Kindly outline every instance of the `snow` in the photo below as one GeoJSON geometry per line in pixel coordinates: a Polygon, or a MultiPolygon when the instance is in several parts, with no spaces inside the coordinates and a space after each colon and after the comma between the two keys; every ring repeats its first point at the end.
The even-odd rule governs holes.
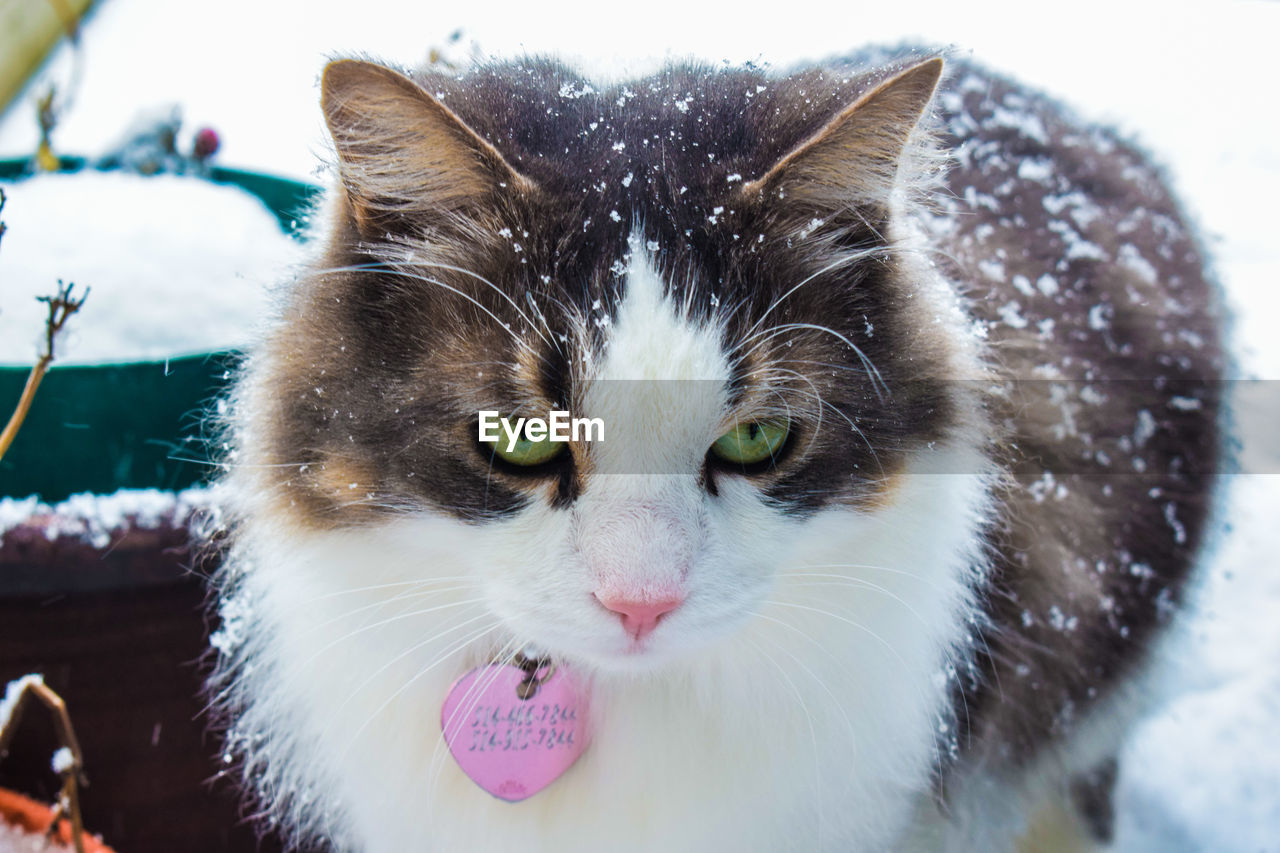
{"type": "Polygon", "coordinates": [[[1247,853],[1280,851],[1280,740],[1274,736],[1280,719],[1280,683],[1276,662],[1280,660],[1280,633],[1277,629],[1277,610],[1280,603],[1280,573],[1273,571],[1275,535],[1267,535],[1277,513],[1280,478],[1272,474],[1236,477],[1225,513],[1236,532],[1224,537],[1200,595],[1200,617],[1189,625],[1190,636],[1179,644],[1176,673],[1183,691],[1139,730],[1122,759],[1124,767],[1119,800],[1119,836],[1116,849],[1128,853],[1198,852],[1247,853]]]}
{"type": "Polygon", "coordinates": [[[1013,328],[1019,329],[1024,328],[1028,325],[1028,321],[1020,313],[1020,305],[1015,301],[1011,301],[997,309],[1004,323],[1013,328]]]}
{"type": "Polygon", "coordinates": [[[0,821],[0,853],[64,853],[71,848],[46,840],[42,833],[29,833],[23,830],[0,821]]]}
{"type": "Polygon", "coordinates": [[[167,524],[183,524],[197,515],[215,525],[218,509],[216,488],[194,487],[176,493],[152,489],[124,489],[110,495],[76,494],[54,505],[41,504],[36,497],[20,498],[0,497],[0,543],[9,530],[38,518],[46,536],[51,540],[70,536],[99,549],[110,544],[113,533],[128,525],[138,529],[154,529],[167,524]]]}
{"type": "MultiPolygon", "coordinates": [[[[209,123],[223,136],[221,163],[317,180],[317,154],[326,150],[317,94],[318,71],[329,55],[362,52],[413,65],[457,27],[494,56],[554,51],[594,74],[644,73],[669,56],[772,63],[777,67],[847,52],[865,43],[914,40],[949,46],[1066,99],[1082,112],[1137,136],[1165,166],[1201,228],[1234,306],[1240,376],[1280,380],[1280,339],[1271,331],[1280,306],[1280,243],[1274,237],[1274,200],[1280,197],[1280,117],[1264,105],[1272,102],[1274,39],[1280,28],[1280,4],[1241,0],[1173,8],[1095,0],[1037,7],[980,0],[877,4],[873,13],[848,3],[811,4],[780,15],[775,4],[738,4],[729,15],[721,7],[657,0],[623,19],[582,1],[560,4],[554,15],[538,5],[492,2],[472,14],[389,0],[365,0],[357,14],[335,0],[273,4],[234,0],[184,16],[164,0],[116,0],[102,5],[84,31],[85,78],[76,106],[54,136],[61,151],[94,154],[108,147],[138,108],[180,101],[188,120],[183,150],[194,127],[209,123]]],[[[1223,517],[1229,524],[1210,558],[1198,611],[1178,652],[1172,685],[1180,690],[1140,729],[1123,759],[1116,850],[1126,853],[1254,853],[1280,850],[1280,666],[1280,573],[1273,570],[1280,543],[1280,478],[1275,458],[1257,450],[1262,431],[1245,440],[1246,475],[1224,478],[1223,517]]],[[[37,142],[30,93],[0,120],[0,154],[28,154],[37,142]]],[[[1084,259],[1097,250],[1077,233],[1091,212],[1063,198],[1061,227],[1084,259]]],[[[19,244],[16,228],[0,250],[0,288],[9,288],[5,256],[19,244]]],[[[1150,262],[1122,246],[1117,258],[1141,276],[1150,262]]],[[[1033,284],[1048,299],[1071,284],[1048,275],[1033,284]]],[[[1027,180],[1052,179],[1041,163],[1017,164],[1027,180]]],[[[1138,443],[1152,435],[1156,420],[1148,412],[1134,428],[1138,443]]],[[[65,50],[43,79],[68,80],[65,50]]],[[[1023,124],[1013,110],[1007,118],[1022,134],[1044,130],[1023,124]]],[[[970,202],[999,207],[999,199],[986,195],[970,202]]],[[[16,222],[20,206],[16,196],[7,217],[16,222]]],[[[1048,320],[1036,325],[1046,337],[1054,332],[1048,320]]]]}
{"type": "Polygon", "coordinates": [[[266,284],[280,279],[299,258],[300,245],[282,231],[275,216],[255,197],[239,189],[189,177],[166,175],[147,178],[130,174],[85,172],[78,174],[45,175],[2,185],[8,199],[2,216],[8,228],[0,248],[0,281],[4,285],[0,316],[0,364],[28,364],[37,357],[47,308],[34,298],[53,292],[59,278],[92,290],[81,314],[69,322],[56,352],[60,364],[159,359],[244,345],[268,308],[266,284]]]}
{"type": "Polygon", "coordinates": [[[1135,446],[1142,447],[1155,434],[1157,426],[1154,418],[1148,409],[1139,410],[1133,435],[1135,446]]]}
{"type": "Polygon", "coordinates": [[[70,748],[66,747],[61,747],[52,754],[50,766],[53,773],[60,775],[69,770],[74,766],[75,762],[74,756],[70,748]]]}
{"type": "Polygon", "coordinates": [[[24,690],[30,685],[43,684],[43,676],[37,673],[25,675],[7,683],[4,697],[0,701],[0,730],[5,729],[8,725],[18,701],[24,690]]]}

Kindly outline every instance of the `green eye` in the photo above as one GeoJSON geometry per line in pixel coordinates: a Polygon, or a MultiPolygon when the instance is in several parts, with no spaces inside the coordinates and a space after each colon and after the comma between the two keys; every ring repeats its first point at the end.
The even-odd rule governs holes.
{"type": "Polygon", "coordinates": [[[513,465],[524,467],[533,467],[551,461],[564,451],[566,444],[562,441],[553,441],[546,435],[536,441],[528,438],[526,430],[522,429],[519,436],[513,443],[504,429],[499,429],[497,441],[485,441],[499,458],[513,465]]]}
{"type": "Polygon", "coordinates": [[[789,423],[785,420],[768,420],[739,424],[716,440],[711,447],[712,452],[721,459],[734,464],[745,465],[756,463],[773,458],[786,440],[789,433],[789,423]]]}

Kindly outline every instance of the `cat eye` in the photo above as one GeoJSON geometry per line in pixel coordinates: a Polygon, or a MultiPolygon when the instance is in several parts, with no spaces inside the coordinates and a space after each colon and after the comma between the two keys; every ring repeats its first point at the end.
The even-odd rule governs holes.
{"type": "Polygon", "coordinates": [[[512,443],[506,434],[501,434],[497,441],[482,441],[484,445],[492,450],[493,454],[505,462],[520,467],[535,467],[554,460],[564,452],[567,445],[562,441],[553,441],[548,435],[536,440],[530,439],[524,430],[512,443]]]}
{"type": "Polygon", "coordinates": [[[775,458],[789,435],[789,422],[784,419],[773,419],[739,424],[716,440],[711,447],[711,452],[721,460],[737,465],[749,465],[775,458]]]}

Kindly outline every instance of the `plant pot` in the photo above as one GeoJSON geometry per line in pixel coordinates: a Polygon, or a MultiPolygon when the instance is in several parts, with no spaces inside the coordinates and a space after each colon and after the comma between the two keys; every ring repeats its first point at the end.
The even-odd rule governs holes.
{"type": "MultiPolygon", "coordinates": [[[[15,792],[0,788],[0,824],[23,830],[29,834],[44,837],[53,820],[53,813],[50,807],[15,792]]],[[[114,853],[114,851],[88,832],[83,832],[81,838],[85,853],[114,853]]],[[[71,830],[67,822],[63,820],[52,838],[65,846],[66,850],[73,851],[71,830]]]]}
{"type": "MultiPolygon", "coordinates": [[[[0,516],[0,683],[36,671],[65,699],[78,733],[89,783],[80,794],[84,822],[122,851],[183,851],[187,853],[232,853],[280,850],[244,821],[234,784],[209,784],[225,767],[216,760],[217,742],[207,734],[201,662],[208,648],[205,571],[216,556],[193,552],[188,526],[207,509],[207,491],[174,492],[202,481],[208,467],[174,458],[200,428],[194,414],[222,389],[234,354],[212,353],[161,362],[54,367],[48,372],[22,433],[0,465],[0,496],[33,497],[0,516]],[[146,488],[163,492],[118,492],[146,488]]],[[[40,714],[27,714],[0,772],[0,784],[52,801],[58,789],[48,759],[58,745],[51,725],[40,714]]],[[[317,188],[293,181],[215,167],[207,179],[240,186],[267,202],[285,230],[295,229],[317,188]]],[[[25,368],[0,368],[0,407],[14,401],[26,375],[25,368]]],[[[0,160],[0,178],[16,178],[26,162],[0,160]]],[[[67,170],[84,168],[84,161],[64,160],[67,170]]]]}
{"type": "MultiPolygon", "coordinates": [[[[83,366],[60,366],[56,361],[45,378],[22,432],[0,463],[0,496],[22,497],[36,493],[48,503],[79,492],[108,493],[124,488],[184,489],[206,477],[209,467],[198,461],[199,413],[223,390],[236,354],[212,352],[163,360],[83,366]]],[[[297,237],[307,209],[319,191],[317,186],[251,172],[213,167],[205,178],[191,178],[236,186],[261,199],[276,216],[283,230],[297,237]]],[[[26,366],[0,366],[0,420],[7,417],[9,401],[16,402],[29,372],[26,366]]],[[[28,160],[0,158],[0,180],[20,180],[26,172],[28,160]]],[[[63,171],[72,173],[86,170],[83,158],[63,158],[63,171]]],[[[92,301],[85,316],[72,320],[92,322],[92,301]]]]}

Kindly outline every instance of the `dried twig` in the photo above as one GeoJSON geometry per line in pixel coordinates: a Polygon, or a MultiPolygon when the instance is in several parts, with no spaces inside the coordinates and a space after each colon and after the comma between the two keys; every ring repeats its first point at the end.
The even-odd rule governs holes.
{"type": "Polygon", "coordinates": [[[71,316],[79,311],[89,293],[88,288],[80,298],[73,297],[74,283],[66,285],[59,279],[57,293],[53,296],[37,297],[38,301],[46,303],[48,307],[48,315],[46,320],[44,349],[40,357],[29,373],[23,392],[14,411],[0,436],[0,459],[7,452],[27,415],[39,386],[55,356],[55,347],[58,336],[71,316]]]}
{"type": "Polygon", "coordinates": [[[71,46],[72,67],[71,76],[64,94],[60,98],[57,86],[51,83],[36,103],[37,121],[40,131],[40,139],[34,159],[39,171],[57,171],[61,165],[61,161],[54,152],[52,141],[53,132],[73,103],[82,80],[83,64],[80,35],[80,16],[84,13],[82,9],[79,13],[64,0],[48,0],[60,19],[71,46]]]}
{"type": "Polygon", "coordinates": [[[63,818],[70,821],[73,844],[77,853],[84,853],[82,821],[79,800],[79,786],[87,784],[83,768],[83,756],[63,699],[36,676],[21,680],[19,690],[6,718],[0,721],[0,757],[5,754],[19,722],[25,705],[32,699],[40,701],[53,715],[58,739],[61,746],[70,756],[70,761],[54,761],[54,767],[62,779],[62,788],[53,810],[53,818],[46,833],[52,838],[63,818]]]}

